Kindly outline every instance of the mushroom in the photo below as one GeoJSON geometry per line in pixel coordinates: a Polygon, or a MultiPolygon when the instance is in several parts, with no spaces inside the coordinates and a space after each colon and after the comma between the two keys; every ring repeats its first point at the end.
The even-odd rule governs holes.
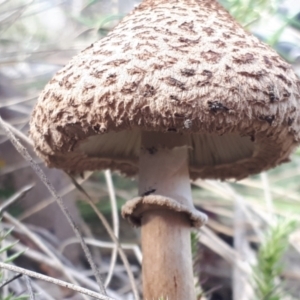
{"type": "Polygon", "coordinates": [[[194,208],[191,194],[190,179],[209,178],[224,180],[230,178],[240,179],[285,162],[299,141],[299,100],[300,84],[291,67],[268,46],[246,31],[214,0],[145,0],[118,25],[108,36],[86,48],[55,75],[41,94],[32,116],[30,133],[37,152],[49,166],[63,169],[69,172],[77,172],[110,168],[126,175],[139,177],[139,197],[127,202],[123,208],[123,216],[133,224],[142,227],[143,269],[144,299],[157,299],[162,296],[175,300],[195,300],[190,243],[190,226],[198,227],[205,223],[206,216],[194,208]]]}

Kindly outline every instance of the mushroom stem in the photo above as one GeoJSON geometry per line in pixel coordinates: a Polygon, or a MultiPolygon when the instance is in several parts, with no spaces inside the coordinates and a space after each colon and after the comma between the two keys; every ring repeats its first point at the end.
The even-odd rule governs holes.
{"type": "MultiPolygon", "coordinates": [[[[143,281],[144,299],[149,300],[159,300],[160,298],[174,300],[192,300],[196,299],[194,286],[190,234],[191,223],[186,213],[174,211],[174,208],[167,205],[161,205],[156,203],[142,214],[142,237],[143,259],[143,281]]],[[[186,137],[173,134],[151,133],[142,133],[142,143],[140,159],[139,188],[140,195],[145,195],[154,194],[173,199],[179,204],[188,208],[193,207],[192,200],[188,168],[188,149],[186,145],[186,137]]]]}
{"type": "Polygon", "coordinates": [[[146,212],[143,216],[142,221],[142,238],[143,260],[143,287],[144,299],[149,300],[153,299],[158,300],[162,298],[165,300],[196,300],[194,286],[190,235],[190,227],[186,216],[181,213],[166,210],[146,212]]]}

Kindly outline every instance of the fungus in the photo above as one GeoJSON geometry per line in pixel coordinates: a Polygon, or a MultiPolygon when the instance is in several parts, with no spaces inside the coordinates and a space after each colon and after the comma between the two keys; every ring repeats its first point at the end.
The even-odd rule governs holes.
{"type": "Polygon", "coordinates": [[[106,37],[85,49],[56,74],[41,94],[32,116],[30,133],[35,145],[35,149],[48,166],[75,172],[106,169],[117,170],[126,175],[139,177],[139,197],[128,201],[123,208],[123,216],[135,225],[142,226],[143,274],[144,299],[157,299],[162,296],[175,300],[195,300],[190,243],[190,226],[199,227],[205,222],[206,216],[194,208],[191,194],[190,179],[207,178],[224,180],[230,178],[240,179],[285,162],[299,141],[299,81],[292,68],[269,47],[247,32],[214,0],[145,0],[106,37]]]}

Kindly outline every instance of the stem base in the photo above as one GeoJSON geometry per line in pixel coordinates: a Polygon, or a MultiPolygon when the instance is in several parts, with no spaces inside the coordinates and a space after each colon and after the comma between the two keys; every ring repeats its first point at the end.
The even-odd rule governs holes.
{"type": "Polygon", "coordinates": [[[192,300],[196,299],[193,276],[192,257],[190,235],[190,222],[185,214],[167,210],[144,212],[142,219],[142,230],[143,270],[143,278],[148,280],[143,282],[144,300],[159,300],[162,296],[164,300],[192,300]]]}

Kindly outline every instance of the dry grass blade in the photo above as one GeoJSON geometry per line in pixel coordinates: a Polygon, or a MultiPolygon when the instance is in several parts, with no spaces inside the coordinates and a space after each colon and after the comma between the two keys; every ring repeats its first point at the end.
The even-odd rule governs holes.
{"type": "Polygon", "coordinates": [[[23,98],[19,99],[20,98],[12,99],[8,100],[3,103],[0,104],[0,108],[12,106],[17,104],[21,104],[34,100],[36,100],[36,97],[30,97],[32,98],[24,99],[23,98]]]}
{"type": "MultiPolygon", "coordinates": [[[[24,252],[23,255],[29,259],[33,260],[35,262],[42,263],[56,270],[61,271],[61,267],[60,266],[56,261],[37,251],[32,249],[26,248],[22,245],[19,243],[17,244],[16,244],[12,250],[13,251],[15,252],[20,251],[24,252]]],[[[78,271],[74,269],[64,265],[64,269],[80,282],[80,284],[85,286],[90,289],[95,290],[98,288],[97,284],[95,281],[84,275],[82,271],[78,271]]]]}
{"type": "Polygon", "coordinates": [[[19,7],[14,10],[12,10],[11,14],[5,17],[1,20],[2,26],[1,31],[0,31],[2,35],[10,26],[12,26],[16,20],[20,18],[28,6],[34,2],[32,0],[30,3],[19,7]]]}
{"type": "Polygon", "coordinates": [[[17,279],[23,276],[23,274],[18,274],[9,279],[3,282],[0,286],[0,290],[5,286],[17,279]]]}
{"type": "MultiPolygon", "coordinates": [[[[247,219],[245,215],[244,210],[243,200],[239,197],[235,197],[234,206],[234,217],[233,221],[234,235],[234,248],[237,254],[242,261],[250,261],[251,254],[251,250],[248,239],[247,234],[247,219]]],[[[253,295],[253,290],[250,283],[250,279],[248,275],[243,272],[234,264],[233,271],[233,278],[232,282],[233,298],[235,300],[250,300],[253,295]]]]}
{"type": "Polygon", "coordinates": [[[133,274],[130,268],[130,265],[126,256],[118,240],[114,234],[112,229],[106,219],[93,202],[91,198],[88,194],[83,188],[83,187],[79,185],[73,177],[71,177],[72,180],[77,189],[84,195],[87,201],[93,209],[104,226],[111,238],[113,242],[117,245],[118,249],[118,251],[126,269],[130,282],[135,299],[135,300],[139,300],[140,299],[138,291],[133,274]]]}
{"type": "Polygon", "coordinates": [[[202,229],[201,227],[201,234],[199,238],[200,242],[208,247],[216,253],[217,253],[227,261],[231,264],[234,265],[236,264],[240,269],[242,271],[246,273],[244,274],[248,274],[252,271],[251,270],[247,262],[242,261],[238,256],[235,250],[233,249],[228,245],[221,239],[212,231],[208,228],[207,227],[203,227],[202,229]]]}
{"type": "Polygon", "coordinates": [[[224,193],[224,189],[219,186],[216,182],[209,180],[203,180],[197,179],[199,180],[193,181],[193,184],[204,189],[205,189],[218,195],[224,199],[230,200],[231,198],[231,196],[227,194],[229,193],[224,193]]]}
{"type": "Polygon", "coordinates": [[[266,172],[262,172],[264,173],[261,173],[261,179],[264,192],[266,205],[269,215],[269,216],[271,220],[274,214],[274,210],[273,201],[271,193],[269,181],[266,172]]]}
{"type": "Polygon", "coordinates": [[[23,274],[24,275],[31,277],[48,282],[52,283],[57,285],[80,293],[100,300],[114,300],[114,299],[102,294],[97,293],[66,282],[61,280],[60,280],[47,276],[25,269],[12,265],[1,262],[0,263],[0,268],[11,271],[23,274]]]}
{"type": "Polygon", "coordinates": [[[239,200],[242,205],[243,212],[247,218],[248,221],[252,226],[258,237],[259,237],[263,236],[261,231],[258,227],[253,220],[253,216],[251,214],[249,210],[249,205],[252,209],[254,204],[250,203],[247,207],[245,204],[245,199],[239,194],[227,183],[208,180],[204,181],[200,180],[198,180],[193,183],[215,193],[218,195],[222,195],[222,198],[227,200],[230,199],[231,203],[234,199],[234,201],[239,200]]]}
{"type": "MultiPolygon", "coordinates": [[[[0,233],[3,238],[0,239],[1,243],[1,248],[4,246],[6,248],[6,245],[2,245],[6,242],[4,237],[7,235],[3,229],[5,229],[2,227],[4,227],[2,222],[0,222],[0,233]]],[[[9,288],[7,284],[3,286],[1,290],[1,295],[3,299],[6,299],[9,295],[9,288]]],[[[0,256],[0,261],[6,261],[8,258],[8,251],[6,250],[5,251],[1,251],[0,256]]],[[[9,275],[7,270],[3,270],[5,271],[1,272],[1,280],[5,282],[6,281],[8,280],[9,275]]],[[[8,232],[12,231],[11,230],[10,228],[8,232]]]]}
{"type": "MultiPolygon", "coordinates": [[[[292,191],[289,191],[287,194],[287,191],[282,188],[278,187],[272,187],[271,192],[276,195],[282,197],[282,199],[290,199],[296,202],[300,202],[300,199],[299,194],[296,193],[292,191]]],[[[243,185],[247,187],[256,188],[262,190],[263,190],[263,188],[260,183],[248,178],[249,179],[244,179],[238,182],[236,182],[236,184],[241,185],[243,185]]]]}
{"type": "MultiPolygon", "coordinates": [[[[0,115],[0,123],[7,134],[7,130],[9,130],[12,134],[16,136],[27,143],[28,145],[33,146],[33,144],[31,140],[23,133],[15,128],[11,125],[3,120],[0,115]]],[[[9,136],[7,137],[11,140],[9,137],[9,136]]],[[[17,147],[16,149],[18,150],[17,147]]]]}
{"type": "Polygon", "coordinates": [[[31,282],[34,289],[40,296],[40,299],[47,300],[57,300],[55,299],[50,295],[42,288],[41,288],[39,284],[38,284],[33,281],[31,282]]]}
{"type": "Polygon", "coordinates": [[[25,278],[26,286],[28,291],[29,297],[30,300],[35,300],[34,292],[33,291],[32,285],[30,277],[26,275],[25,278]]]}
{"type": "MultiPolygon", "coordinates": [[[[2,176],[7,175],[30,166],[31,165],[27,163],[27,161],[23,162],[14,164],[16,165],[5,166],[1,168],[0,169],[0,176],[2,176]]],[[[36,161],[36,163],[41,163],[38,161],[36,161]]]]}
{"type": "MultiPolygon", "coordinates": [[[[55,201],[56,200],[51,197],[45,199],[41,199],[39,203],[35,205],[28,209],[24,212],[18,217],[19,221],[24,221],[25,219],[30,217],[35,214],[44,209],[55,201]]],[[[73,191],[75,188],[74,184],[71,184],[67,186],[59,191],[58,190],[58,194],[62,197],[73,191]]],[[[85,178],[80,180],[80,183],[82,183],[86,181],[91,175],[93,173],[91,173],[87,175],[89,176],[85,176],[85,178]]]]}
{"type": "MultiPolygon", "coordinates": [[[[115,248],[115,244],[111,242],[102,241],[98,239],[97,240],[88,238],[84,238],[87,245],[95,246],[95,247],[112,249],[115,248]]],[[[142,264],[142,253],[138,245],[134,244],[131,244],[123,243],[121,245],[122,249],[127,250],[132,250],[134,253],[136,258],[140,265],[142,264]]],[[[70,238],[63,243],[60,248],[60,251],[63,252],[66,246],[67,246],[74,243],[78,243],[80,241],[76,238],[70,238]]]]}
{"type": "Polygon", "coordinates": [[[10,129],[2,119],[0,115],[0,124],[4,129],[8,137],[16,149],[30,164],[33,169],[48,189],[52,195],[56,200],[59,206],[66,217],[69,223],[73,229],[76,235],[81,241],[81,245],[83,249],[87,259],[94,273],[94,275],[99,286],[101,292],[106,296],[106,291],[100,277],[99,271],[96,266],[93,260],[90,252],[79,230],[75,224],[70,214],[66,208],[61,198],[56,191],[53,186],[49,181],[42,169],[35,163],[33,159],[30,155],[27,150],[17,139],[10,129]]]}
{"type": "MultiPolygon", "coordinates": [[[[119,220],[117,204],[116,197],[113,184],[111,173],[108,169],[105,172],[105,176],[109,194],[109,196],[111,204],[112,215],[113,223],[113,230],[115,235],[119,240],[119,220]]],[[[109,284],[112,278],[113,273],[116,262],[117,256],[117,245],[115,245],[112,252],[111,259],[110,267],[105,282],[105,283],[106,288],[109,284]]]]}
{"type": "Polygon", "coordinates": [[[31,184],[24,187],[8,199],[0,205],[0,214],[11,205],[17,201],[23,198],[34,186],[34,184],[31,184]]]}
{"type": "MultiPolygon", "coordinates": [[[[76,280],[73,277],[65,268],[61,262],[51,250],[45,245],[44,244],[36,234],[31,231],[22,223],[17,220],[5,211],[2,216],[6,219],[15,226],[15,227],[20,229],[22,233],[29,237],[31,241],[32,241],[45,253],[54,260],[59,267],[61,272],[74,284],[78,284],[76,280]]],[[[88,300],[85,296],[83,297],[87,300],[88,300]]]]}
{"type": "Polygon", "coordinates": [[[246,205],[246,203],[245,198],[236,192],[230,185],[226,183],[222,183],[226,189],[231,195],[232,199],[239,202],[240,204],[241,209],[243,210],[243,214],[244,214],[247,220],[251,225],[257,236],[257,237],[261,239],[263,234],[262,235],[262,231],[257,225],[254,221],[254,215],[249,208],[249,206],[252,204],[246,205]]]}

